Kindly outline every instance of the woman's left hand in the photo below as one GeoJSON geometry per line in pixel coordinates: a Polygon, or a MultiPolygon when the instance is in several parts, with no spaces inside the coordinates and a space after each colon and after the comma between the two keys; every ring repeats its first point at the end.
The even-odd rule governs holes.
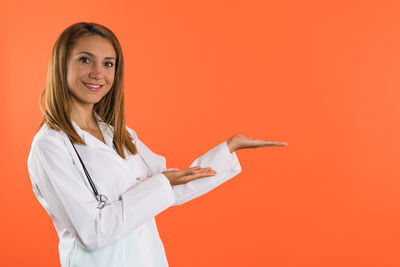
{"type": "Polygon", "coordinates": [[[274,146],[285,146],[289,145],[285,142],[271,141],[270,140],[258,139],[247,137],[243,135],[235,134],[227,140],[227,142],[230,152],[231,153],[235,151],[240,149],[251,148],[265,147],[274,146]]]}

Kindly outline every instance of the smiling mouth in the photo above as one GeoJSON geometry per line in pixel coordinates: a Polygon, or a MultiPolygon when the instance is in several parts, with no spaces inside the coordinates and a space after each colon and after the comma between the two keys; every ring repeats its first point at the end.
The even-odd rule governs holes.
{"type": "Polygon", "coordinates": [[[97,91],[101,89],[104,85],[105,84],[101,85],[103,84],[98,84],[86,83],[82,82],[86,87],[93,91],[97,91]]]}

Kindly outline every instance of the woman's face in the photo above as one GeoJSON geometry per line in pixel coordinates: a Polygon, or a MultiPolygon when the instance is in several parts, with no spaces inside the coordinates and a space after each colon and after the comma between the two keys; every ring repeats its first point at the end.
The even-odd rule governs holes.
{"type": "Polygon", "coordinates": [[[71,50],[67,58],[67,84],[72,97],[73,104],[94,104],[100,101],[110,90],[114,80],[116,59],[116,53],[112,44],[106,39],[97,35],[81,37],[71,50]]]}

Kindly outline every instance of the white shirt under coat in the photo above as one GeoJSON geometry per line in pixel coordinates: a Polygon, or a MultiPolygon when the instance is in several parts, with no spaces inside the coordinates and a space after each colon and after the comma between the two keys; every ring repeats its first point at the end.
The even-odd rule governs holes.
{"type": "Polygon", "coordinates": [[[195,160],[190,166],[210,167],[216,171],[216,175],[198,179],[182,185],[171,186],[169,181],[162,172],[167,170],[165,157],[155,154],[137,138],[136,133],[127,126],[139,153],[135,155],[126,154],[126,159],[121,158],[113,148],[113,127],[104,122],[95,114],[106,145],[72,121],[74,128],[88,146],[74,144],[86,167],[99,193],[108,197],[110,203],[101,209],[97,208],[98,203],[70,140],[64,132],[51,129],[44,125],[33,139],[28,160],[28,168],[34,194],[52,219],[59,237],[59,254],[62,267],[164,267],[168,265],[163,245],[158,233],[155,216],[170,207],[180,205],[208,192],[241,172],[241,167],[235,152],[230,153],[226,141],[216,146],[195,160]]]}

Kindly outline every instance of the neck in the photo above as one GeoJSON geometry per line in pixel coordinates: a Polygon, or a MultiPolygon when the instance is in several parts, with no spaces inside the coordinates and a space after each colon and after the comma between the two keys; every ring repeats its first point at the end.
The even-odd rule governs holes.
{"type": "Polygon", "coordinates": [[[97,127],[97,123],[94,114],[93,110],[94,104],[85,104],[83,105],[73,101],[71,104],[71,111],[70,115],[72,120],[82,129],[96,129],[97,127]]]}

